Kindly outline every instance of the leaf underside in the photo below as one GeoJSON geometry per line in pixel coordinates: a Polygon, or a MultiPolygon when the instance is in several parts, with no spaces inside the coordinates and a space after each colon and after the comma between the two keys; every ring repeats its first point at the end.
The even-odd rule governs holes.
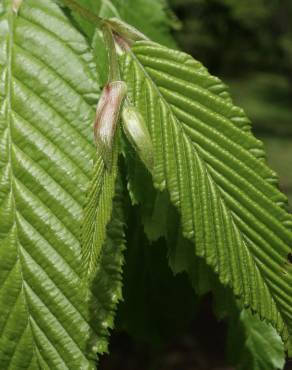
{"type": "Polygon", "coordinates": [[[218,320],[228,319],[227,350],[229,360],[234,365],[237,370],[274,370],[283,369],[285,361],[284,343],[274,327],[270,324],[262,320],[256,315],[252,315],[250,309],[243,309],[239,300],[235,299],[234,295],[229,287],[225,287],[219,282],[218,277],[205,262],[203,259],[194,255],[191,241],[182,238],[181,231],[178,227],[178,230],[172,230],[168,233],[169,253],[169,261],[172,268],[175,273],[183,271],[187,271],[197,294],[202,295],[212,291],[213,299],[213,309],[218,320]]]}
{"type": "Polygon", "coordinates": [[[195,253],[204,258],[219,276],[221,282],[232,286],[234,293],[241,298],[244,305],[249,306],[274,325],[286,341],[292,330],[292,280],[291,267],[287,259],[292,243],[291,216],[286,210],[286,197],[277,189],[277,177],[266,165],[262,143],[253,137],[250,131],[250,123],[242,110],[233,105],[229,95],[221,81],[210,75],[202,65],[184,53],[168,49],[152,42],[143,41],[135,43],[131,51],[122,56],[123,77],[127,83],[131,100],[144,116],[151,134],[155,153],[155,168],[153,172],[154,186],[160,190],[168,189],[171,200],[180,212],[183,233],[185,237],[193,241],[195,253]]]}
{"type": "Polygon", "coordinates": [[[111,324],[114,305],[120,296],[120,272],[122,258],[118,253],[116,259],[107,257],[112,253],[113,245],[120,245],[123,237],[121,228],[108,238],[102,253],[98,270],[100,277],[102,270],[107,295],[83,294],[81,287],[81,267],[80,228],[86,194],[92,175],[92,159],[96,156],[92,128],[99,91],[93,58],[86,41],[72,26],[64,14],[52,0],[27,0],[23,2],[18,15],[12,14],[12,0],[4,0],[0,5],[0,237],[0,369],[7,369],[96,369],[96,352],[106,350],[105,337],[111,324]],[[98,325],[102,325],[103,330],[96,334],[98,325]]]}

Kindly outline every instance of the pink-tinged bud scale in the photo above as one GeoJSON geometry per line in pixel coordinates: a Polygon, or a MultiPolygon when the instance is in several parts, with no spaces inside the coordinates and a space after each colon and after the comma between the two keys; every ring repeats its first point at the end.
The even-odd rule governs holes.
{"type": "Polygon", "coordinates": [[[108,169],[111,169],[112,160],[113,144],[116,130],[120,115],[122,104],[127,92],[127,87],[124,81],[115,81],[107,84],[103,90],[97,106],[95,123],[94,126],[94,135],[97,148],[98,151],[102,157],[105,164],[108,169]]]}

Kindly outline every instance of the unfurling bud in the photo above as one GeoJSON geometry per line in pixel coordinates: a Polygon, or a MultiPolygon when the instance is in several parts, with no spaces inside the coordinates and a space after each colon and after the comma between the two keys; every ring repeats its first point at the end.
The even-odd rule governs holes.
{"type": "Polygon", "coordinates": [[[140,158],[144,163],[150,172],[152,172],[154,163],[153,147],[150,135],[148,129],[144,120],[142,116],[136,108],[132,106],[124,106],[122,112],[123,128],[126,135],[129,140],[134,147],[138,154],[140,158]]]}
{"type": "Polygon", "coordinates": [[[128,42],[133,42],[141,40],[149,40],[148,37],[138,30],[137,29],[118,18],[113,17],[115,18],[111,18],[106,21],[117,35],[119,35],[128,42]]]}
{"type": "Polygon", "coordinates": [[[120,115],[121,106],[126,95],[127,89],[125,82],[121,81],[115,81],[107,84],[103,90],[97,106],[96,117],[94,127],[94,133],[97,149],[102,157],[106,167],[110,169],[112,164],[113,144],[115,134],[117,125],[120,115]]]}

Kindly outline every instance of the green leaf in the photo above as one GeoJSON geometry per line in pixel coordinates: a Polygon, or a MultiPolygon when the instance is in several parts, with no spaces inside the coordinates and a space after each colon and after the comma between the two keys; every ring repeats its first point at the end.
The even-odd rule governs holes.
{"type": "Polygon", "coordinates": [[[125,254],[124,289],[124,300],[119,308],[118,317],[118,328],[120,323],[121,328],[126,331],[137,340],[152,347],[164,345],[179,335],[182,331],[186,329],[196,312],[198,301],[197,297],[194,293],[186,274],[181,274],[178,276],[173,276],[172,272],[167,263],[167,247],[165,240],[161,239],[157,242],[150,244],[147,240],[142,227],[140,211],[137,207],[133,207],[131,211],[128,223],[127,244],[127,250],[125,254]]]}
{"type": "Polygon", "coordinates": [[[109,61],[107,47],[106,49],[103,34],[104,33],[100,30],[96,30],[95,34],[94,35],[92,43],[93,47],[93,52],[97,61],[98,61],[97,72],[98,70],[99,80],[100,86],[105,86],[108,81],[109,65],[109,61]]]}
{"type": "Polygon", "coordinates": [[[139,212],[145,232],[149,241],[155,241],[162,237],[166,237],[167,233],[168,212],[169,208],[168,195],[166,192],[161,193],[156,191],[153,186],[151,175],[143,163],[130,143],[124,141],[124,146],[123,151],[126,158],[127,177],[128,189],[132,205],[139,205],[139,212]]]}
{"type": "Polygon", "coordinates": [[[128,85],[130,97],[133,103],[140,111],[148,125],[155,151],[155,167],[153,173],[153,179],[156,189],[168,189],[172,201],[180,213],[184,236],[193,241],[194,252],[205,259],[207,263],[219,276],[221,283],[232,286],[234,293],[242,297],[244,305],[249,306],[274,325],[286,342],[292,331],[292,280],[291,267],[287,258],[292,246],[291,217],[286,210],[286,197],[277,190],[277,177],[266,165],[262,143],[251,135],[249,121],[242,110],[233,105],[225,86],[216,78],[211,76],[203,66],[186,54],[146,41],[136,42],[131,52],[126,52],[122,60],[124,78],[128,85]]]}
{"type": "Polygon", "coordinates": [[[113,211],[111,219],[107,227],[107,238],[103,246],[97,265],[95,277],[92,283],[92,291],[95,298],[90,307],[91,310],[92,324],[95,327],[98,334],[97,346],[96,348],[98,353],[101,354],[108,351],[108,343],[109,329],[112,329],[114,325],[114,318],[117,304],[122,297],[122,269],[124,261],[123,253],[125,248],[124,223],[124,217],[123,200],[124,196],[121,182],[117,180],[115,196],[113,200],[113,211]],[[99,319],[96,320],[96,315],[99,319]]]}
{"type": "MultiPolygon", "coordinates": [[[[146,173],[141,167],[141,163],[131,155],[127,160],[128,166],[129,186],[134,202],[140,205],[139,210],[147,238],[152,241],[164,236],[167,240],[169,265],[176,276],[186,271],[197,294],[202,295],[212,292],[215,312],[218,320],[228,319],[228,352],[230,360],[238,369],[245,370],[255,369],[259,370],[282,369],[285,362],[285,356],[283,342],[273,327],[261,320],[257,315],[253,315],[247,310],[240,309],[240,302],[236,302],[229,288],[225,288],[202,258],[196,256],[193,252],[192,242],[183,238],[179,222],[179,216],[168,198],[166,192],[159,192],[151,191],[151,184],[146,173]],[[264,343],[265,334],[270,339],[267,349],[263,352],[261,348],[264,343]],[[147,192],[142,190],[147,187],[147,192]]],[[[125,291],[126,301],[123,305],[132,319],[134,314],[127,302],[131,301],[131,294],[137,300],[137,295],[134,291],[133,272],[130,276],[128,270],[136,267],[134,260],[125,270],[125,291]],[[128,284],[133,284],[132,293],[128,296],[128,284]]],[[[131,246],[129,246],[127,254],[131,253],[131,246]]],[[[138,328],[138,323],[134,323],[134,328],[138,328]]],[[[151,327],[151,323],[147,323],[146,328],[151,327]]],[[[158,247],[155,243],[154,248],[160,247],[162,238],[158,247]]],[[[141,245],[140,241],[135,243],[141,245]]],[[[182,311],[177,307],[178,312],[182,311]]],[[[130,326],[128,323],[128,331],[130,326]]]]}
{"type": "Polygon", "coordinates": [[[81,267],[80,228],[87,190],[92,174],[92,159],[97,151],[93,143],[93,125],[96,105],[99,91],[93,58],[85,39],[72,26],[61,10],[50,0],[27,0],[23,2],[17,17],[12,11],[12,0],[3,0],[0,6],[0,231],[0,370],[10,369],[95,369],[96,350],[103,350],[105,344],[99,345],[110,323],[108,318],[119,295],[121,257],[110,258],[116,238],[120,240],[118,233],[109,231],[110,239],[103,250],[98,274],[106,284],[107,296],[93,298],[89,292],[86,300],[81,288],[81,267]]]}
{"type": "Polygon", "coordinates": [[[95,276],[96,269],[99,262],[99,258],[106,236],[106,227],[111,217],[112,209],[112,202],[114,194],[115,185],[117,174],[117,164],[118,148],[115,144],[113,150],[113,163],[110,170],[107,169],[103,160],[100,156],[97,156],[91,185],[86,203],[82,225],[81,233],[82,255],[83,256],[82,261],[85,277],[91,278],[95,276]]]}
{"type": "Polygon", "coordinates": [[[229,360],[240,370],[274,370],[284,368],[285,358],[284,345],[280,337],[276,331],[271,325],[260,319],[258,315],[253,315],[249,309],[243,309],[239,301],[235,299],[230,288],[222,285],[218,280],[218,276],[213,273],[211,269],[202,258],[195,256],[192,252],[192,246],[190,241],[183,238],[179,226],[175,227],[178,223],[174,219],[168,223],[170,224],[167,239],[169,250],[169,259],[170,265],[174,273],[187,271],[193,286],[197,294],[202,295],[212,291],[214,311],[219,321],[227,318],[228,328],[228,332],[227,347],[229,360]]]}
{"type": "Polygon", "coordinates": [[[236,369],[241,370],[274,370],[283,369],[285,362],[285,356],[284,347],[280,337],[273,327],[262,321],[261,321],[246,310],[242,310],[238,316],[233,321],[230,328],[229,338],[230,356],[234,364],[237,364],[236,369]]]}

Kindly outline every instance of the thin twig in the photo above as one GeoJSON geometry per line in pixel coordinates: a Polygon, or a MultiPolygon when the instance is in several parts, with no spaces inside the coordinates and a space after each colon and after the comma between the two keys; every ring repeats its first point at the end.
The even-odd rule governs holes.
{"type": "Polygon", "coordinates": [[[84,7],[79,5],[75,0],[63,0],[63,3],[67,6],[72,10],[76,12],[81,16],[95,25],[100,28],[101,27],[103,23],[103,19],[90,11],[90,10],[84,7]]]}

